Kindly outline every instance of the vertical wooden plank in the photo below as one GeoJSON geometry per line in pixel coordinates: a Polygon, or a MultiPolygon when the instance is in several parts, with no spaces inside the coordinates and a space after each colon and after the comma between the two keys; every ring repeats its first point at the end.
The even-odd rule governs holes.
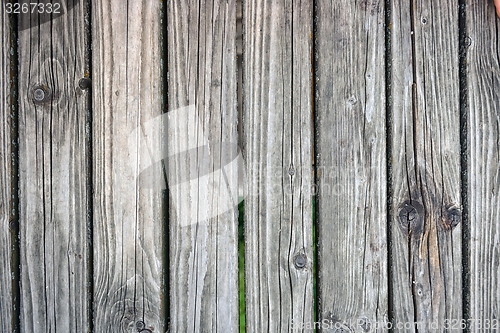
{"type": "Polygon", "coordinates": [[[314,322],[312,218],[312,152],[313,142],[312,119],[313,94],[312,69],[312,37],[313,31],[312,2],[298,0],[276,1],[251,0],[244,2],[243,14],[244,30],[243,122],[244,134],[244,153],[246,162],[245,207],[246,286],[247,328],[248,332],[291,332],[314,322]]]}
{"type": "MultiPolygon", "coordinates": [[[[163,280],[163,241],[162,190],[141,182],[139,176],[144,169],[159,157],[154,149],[162,139],[161,131],[147,131],[146,123],[162,121],[157,118],[163,111],[162,83],[161,14],[163,4],[159,1],[92,1],[93,79],[93,127],[94,228],[94,332],[135,332],[145,328],[157,333],[165,331],[163,280]]],[[[162,182],[161,175],[153,175],[155,181],[162,182]]]]}
{"type": "Polygon", "coordinates": [[[12,296],[12,285],[16,281],[12,281],[11,268],[11,260],[12,250],[11,238],[12,200],[11,196],[12,180],[12,172],[11,168],[12,150],[11,130],[12,120],[12,95],[13,93],[11,59],[13,52],[11,36],[12,36],[12,30],[6,10],[4,10],[2,2],[2,7],[0,13],[0,35],[2,47],[0,51],[0,273],[0,313],[2,314],[0,318],[0,331],[5,332],[9,332],[13,330],[12,296]]]}
{"type": "Polygon", "coordinates": [[[499,64],[500,42],[500,25],[491,2],[467,1],[467,27],[470,45],[467,51],[468,111],[468,207],[470,222],[470,307],[469,314],[472,333],[490,329],[495,330],[499,328],[500,312],[500,250],[499,246],[500,228],[500,210],[499,206],[500,194],[500,103],[498,97],[500,89],[500,68],[499,64]]]}
{"type": "Polygon", "coordinates": [[[328,323],[330,328],[357,332],[368,331],[383,323],[388,314],[387,281],[387,180],[386,175],[385,88],[384,49],[385,45],[384,22],[384,1],[374,0],[356,2],[319,0],[317,11],[317,131],[319,203],[318,207],[319,277],[320,319],[328,323]]]}
{"type": "Polygon", "coordinates": [[[170,223],[170,244],[171,332],[238,332],[238,215],[237,211],[238,189],[237,157],[238,153],[236,74],[236,0],[224,0],[175,0],[169,1],[167,13],[168,35],[168,94],[169,98],[168,139],[168,179],[170,195],[169,219],[170,223]]]}
{"type": "Polygon", "coordinates": [[[20,187],[21,282],[21,327],[23,332],[84,331],[88,329],[87,262],[87,238],[88,190],[86,184],[88,149],[87,139],[88,111],[88,93],[78,87],[79,80],[85,76],[88,69],[88,59],[85,20],[86,10],[84,0],[63,15],[44,23],[38,15],[24,15],[20,15],[19,30],[19,165],[20,187]]]}
{"type": "Polygon", "coordinates": [[[392,112],[392,183],[393,191],[391,225],[392,235],[392,290],[393,318],[396,323],[418,323],[395,330],[403,332],[443,330],[446,320],[458,320],[462,319],[461,250],[461,220],[460,127],[458,53],[458,8],[456,3],[444,0],[429,2],[417,0],[391,1],[392,78],[391,82],[392,112]]]}

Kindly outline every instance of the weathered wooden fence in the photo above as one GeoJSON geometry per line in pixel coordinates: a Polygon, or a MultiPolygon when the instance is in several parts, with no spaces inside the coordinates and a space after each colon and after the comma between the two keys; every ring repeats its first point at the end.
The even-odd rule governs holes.
{"type": "Polygon", "coordinates": [[[52,0],[54,13],[49,14],[47,1],[4,1],[0,14],[0,311],[1,332],[243,332],[389,332],[500,331],[500,27],[492,2],[473,0],[313,0],[170,0],[166,1],[52,0]],[[244,267],[238,256],[244,252],[244,267]]]}

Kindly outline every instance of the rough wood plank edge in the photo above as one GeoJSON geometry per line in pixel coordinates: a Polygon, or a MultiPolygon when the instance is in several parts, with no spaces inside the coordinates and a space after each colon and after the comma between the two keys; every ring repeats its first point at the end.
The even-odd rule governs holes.
{"type": "Polygon", "coordinates": [[[348,0],[338,1],[319,0],[317,10],[317,94],[316,98],[317,126],[317,176],[319,189],[318,210],[319,310],[319,320],[329,324],[331,331],[344,330],[351,332],[363,332],[373,330],[385,331],[382,325],[388,319],[387,232],[387,172],[385,119],[386,115],[385,86],[385,10],[384,1],[380,0],[353,2],[348,0]]]}
{"type": "Polygon", "coordinates": [[[78,87],[79,79],[85,76],[88,65],[85,19],[85,2],[81,1],[65,14],[44,23],[38,24],[38,16],[34,16],[30,29],[20,29],[29,25],[29,15],[21,15],[19,23],[19,147],[21,266],[21,332],[69,332],[86,331],[88,327],[87,262],[87,190],[86,185],[87,165],[87,113],[88,107],[87,94],[78,87]],[[40,99],[35,103],[34,94],[40,99]]]}
{"type": "Polygon", "coordinates": [[[469,315],[471,332],[480,332],[486,330],[489,321],[490,328],[499,329],[500,313],[500,249],[499,244],[500,228],[500,105],[498,94],[500,90],[500,68],[499,64],[500,44],[500,25],[492,2],[479,2],[466,0],[466,23],[468,36],[466,46],[469,45],[467,52],[468,118],[468,207],[470,223],[470,304],[469,315]],[[492,326],[495,320],[498,325],[492,326]]]}
{"type": "Polygon", "coordinates": [[[244,154],[246,162],[245,207],[245,243],[246,309],[247,331],[252,332],[279,332],[302,331],[301,327],[313,324],[314,316],[312,197],[313,193],[312,160],[313,134],[312,123],[313,91],[312,72],[313,10],[311,1],[274,1],[250,0],[244,2],[243,17],[244,26],[243,121],[244,154]]]}
{"type": "Polygon", "coordinates": [[[162,92],[162,29],[161,15],[164,4],[160,1],[114,1],[99,0],[92,2],[92,41],[93,45],[92,88],[92,116],[94,195],[93,209],[94,273],[94,332],[136,332],[140,329],[148,329],[155,332],[165,332],[164,290],[163,239],[162,188],[151,183],[162,183],[162,175],[157,173],[141,178],[144,171],[161,157],[156,149],[163,138],[163,132],[147,127],[161,124],[161,116],[164,110],[162,92]]]}
{"type": "Polygon", "coordinates": [[[236,74],[236,0],[219,0],[195,1],[175,0],[169,1],[167,10],[168,38],[168,61],[169,131],[168,151],[175,151],[178,155],[169,156],[167,177],[170,191],[170,246],[171,328],[172,332],[238,332],[239,315],[238,306],[238,216],[237,206],[238,175],[235,163],[238,152],[236,74]]]}
{"type": "Polygon", "coordinates": [[[392,290],[393,318],[395,323],[410,323],[409,327],[394,329],[403,332],[443,330],[447,320],[462,320],[461,227],[460,122],[458,44],[458,9],[457,4],[444,0],[431,3],[413,0],[391,1],[392,81],[391,97],[393,102],[392,115],[393,122],[392,133],[392,186],[394,194],[392,201],[392,290]]]}
{"type": "Polygon", "coordinates": [[[12,171],[11,167],[12,151],[12,142],[11,133],[13,105],[11,106],[13,90],[13,83],[11,63],[12,52],[14,51],[11,39],[12,33],[12,29],[8,15],[5,10],[1,7],[0,16],[0,30],[1,46],[0,55],[0,273],[0,322],[0,332],[10,332],[14,330],[13,303],[13,299],[12,294],[13,290],[12,269],[12,252],[11,233],[12,223],[17,223],[13,220],[13,205],[11,189],[12,189],[12,171]]]}

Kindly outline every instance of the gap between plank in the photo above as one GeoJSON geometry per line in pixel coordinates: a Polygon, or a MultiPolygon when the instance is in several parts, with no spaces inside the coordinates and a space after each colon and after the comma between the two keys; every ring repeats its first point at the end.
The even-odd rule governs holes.
{"type": "MultiPolygon", "coordinates": [[[[89,323],[88,321],[88,332],[93,333],[94,329],[93,325],[94,321],[94,313],[93,309],[94,299],[94,273],[93,240],[93,224],[94,220],[93,213],[93,183],[94,179],[93,174],[93,135],[92,131],[93,125],[92,93],[93,89],[91,86],[88,96],[87,117],[88,135],[86,139],[87,141],[87,152],[88,156],[87,165],[87,200],[87,239],[88,245],[87,252],[88,268],[87,272],[88,298],[87,302],[89,323]]],[[[91,0],[87,0],[85,3],[87,20],[86,33],[87,42],[86,49],[88,72],[92,80],[92,7],[91,0]]]]}
{"type": "Polygon", "coordinates": [[[320,322],[320,301],[318,297],[319,269],[319,260],[317,251],[318,245],[319,216],[318,211],[319,203],[319,181],[317,172],[319,160],[317,157],[318,146],[319,146],[317,133],[318,127],[317,121],[316,98],[317,59],[317,7],[318,5],[317,0],[314,0],[312,8],[313,26],[313,32],[312,55],[311,59],[312,63],[312,85],[311,89],[312,97],[311,99],[313,104],[311,109],[313,113],[313,146],[312,159],[314,176],[313,174],[314,186],[318,192],[313,194],[313,205],[312,209],[313,213],[313,235],[312,233],[313,241],[313,292],[314,322],[320,322]]]}
{"type": "MultiPolygon", "coordinates": [[[[385,0],[385,77],[386,109],[386,126],[385,130],[386,134],[386,175],[387,197],[387,223],[386,221],[388,247],[387,248],[387,261],[388,277],[387,281],[388,285],[388,318],[389,322],[394,322],[393,305],[392,301],[393,297],[392,289],[393,291],[392,278],[393,274],[392,257],[393,250],[391,221],[392,211],[392,199],[393,195],[392,182],[392,128],[392,80],[392,59],[391,54],[392,50],[391,31],[391,8],[392,3],[391,0],[385,0]]],[[[387,330],[392,331],[392,326],[387,330]]]]}
{"type": "MultiPolygon", "coordinates": [[[[163,298],[162,296],[163,319],[163,326],[167,332],[170,332],[170,276],[169,272],[170,262],[170,240],[169,236],[170,224],[169,214],[170,200],[169,192],[168,187],[162,191],[162,212],[163,224],[161,232],[163,240],[162,257],[163,276],[162,280],[163,284],[162,288],[163,298]]],[[[162,99],[163,114],[168,112],[169,99],[168,96],[168,44],[167,37],[168,35],[167,6],[166,2],[162,2],[160,18],[162,23],[161,30],[161,35],[160,39],[162,43],[161,47],[162,71],[162,99]]],[[[167,184],[167,178],[166,161],[162,160],[163,181],[167,184]]],[[[165,146],[168,143],[164,142],[165,146]]]]}
{"type": "MultiPolygon", "coordinates": [[[[466,62],[468,42],[466,22],[466,0],[459,0],[459,18],[458,22],[459,38],[459,83],[460,115],[460,143],[461,157],[460,162],[462,214],[462,281],[463,291],[462,298],[463,302],[462,309],[462,319],[469,323],[470,315],[470,263],[470,250],[469,246],[470,236],[470,225],[468,215],[468,199],[467,195],[468,189],[467,177],[468,179],[467,165],[468,161],[467,156],[468,144],[467,146],[468,126],[467,115],[468,111],[467,102],[468,98],[467,89],[467,67],[466,62]]],[[[463,332],[470,332],[469,324],[463,332]]]]}
{"type": "Polygon", "coordinates": [[[12,200],[10,228],[11,236],[11,262],[12,284],[12,327],[14,333],[18,333],[21,329],[20,324],[21,308],[20,304],[21,296],[20,276],[21,272],[20,261],[19,206],[19,130],[19,101],[18,97],[19,87],[19,63],[18,44],[19,26],[18,17],[13,14],[8,14],[8,18],[10,22],[11,43],[10,47],[13,51],[10,58],[11,78],[11,99],[10,103],[12,106],[11,112],[12,116],[11,121],[11,188],[12,200]]]}

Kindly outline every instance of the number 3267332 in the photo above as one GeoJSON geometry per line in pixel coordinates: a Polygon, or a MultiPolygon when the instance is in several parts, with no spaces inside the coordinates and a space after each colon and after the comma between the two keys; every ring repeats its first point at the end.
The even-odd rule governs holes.
{"type": "Polygon", "coordinates": [[[6,13],[11,14],[11,13],[16,14],[29,14],[27,13],[36,14],[60,14],[61,7],[61,3],[21,3],[23,4],[17,3],[5,3],[5,9],[6,13]]]}

